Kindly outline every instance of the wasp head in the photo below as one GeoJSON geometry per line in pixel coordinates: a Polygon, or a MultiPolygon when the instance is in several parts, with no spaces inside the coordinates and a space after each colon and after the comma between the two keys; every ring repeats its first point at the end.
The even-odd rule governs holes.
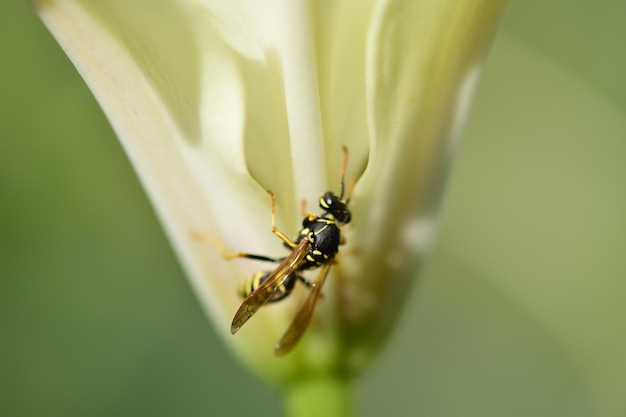
{"type": "Polygon", "coordinates": [[[347,206],[347,202],[342,199],[331,192],[326,192],[319,200],[320,207],[329,214],[332,215],[336,222],[341,225],[349,223],[351,220],[351,214],[347,206]]]}

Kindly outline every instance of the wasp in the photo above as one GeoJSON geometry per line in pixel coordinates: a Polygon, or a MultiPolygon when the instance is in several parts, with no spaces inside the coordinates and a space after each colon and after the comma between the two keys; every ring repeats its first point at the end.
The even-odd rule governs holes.
{"type": "Polygon", "coordinates": [[[341,233],[341,227],[351,222],[351,213],[348,207],[349,197],[345,197],[345,175],[348,157],[347,147],[343,147],[343,157],[339,196],[329,191],[320,196],[319,205],[323,212],[320,216],[305,211],[305,202],[303,202],[302,210],[304,217],[301,230],[293,241],[276,227],[275,208],[275,194],[268,190],[271,199],[272,232],[283,241],[284,245],[292,251],[285,257],[277,258],[241,252],[231,253],[221,250],[226,258],[245,258],[278,263],[277,267],[272,271],[258,272],[241,284],[240,293],[245,299],[234,316],[231,326],[231,333],[235,334],[265,303],[278,301],[288,297],[298,280],[311,290],[297,312],[291,324],[273,350],[278,357],[290,352],[300,339],[309,325],[322,288],[339,249],[339,245],[344,243],[341,233]],[[321,268],[314,282],[310,282],[301,275],[302,271],[321,268]]]}

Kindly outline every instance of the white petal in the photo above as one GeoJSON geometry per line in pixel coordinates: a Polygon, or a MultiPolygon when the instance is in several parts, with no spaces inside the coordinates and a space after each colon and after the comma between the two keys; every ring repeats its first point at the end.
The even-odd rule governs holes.
{"type": "MultiPolygon", "coordinates": [[[[270,232],[269,199],[263,188],[248,174],[244,152],[245,86],[237,66],[238,55],[215,33],[203,26],[196,6],[160,1],[140,3],[121,1],[93,2],[59,1],[37,5],[42,18],[72,60],[103,108],[118,135],[154,205],[165,228],[201,300],[227,341],[241,345],[265,339],[270,347],[277,336],[262,326],[255,327],[234,339],[229,332],[229,322],[240,301],[236,289],[240,281],[258,267],[249,263],[225,262],[214,247],[193,237],[191,232],[198,231],[222,237],[226,245],[236,250],[264,251],[271,249],[284,250],[270,232]]],[[[247,359],[256,360],[256,353],[250,352],[247,359]]]]}
{"type": "MultiPolygon", "coordinates": [[[[369,29],[366,53],[366,107],[370,136],[370,161],[355,193],[353,207],[354,229],[349,238],[359,256],[347,256],[341,263],[343,283],[342,313],[349,329],[342,336],[346,345],[356,346],[368,339],[376,343],[363,343],[370,348],[385,339],[397,311],[401,306],[432,239],[436,213],[452,155],[451,149],[464,119],[464,113],[481,62],[490,43],[503,8],[503,2],[486,0],[476,2],[398,1],[390,0],[377,2],[369,29]],[[372,300],[368,303],[360,303],[356,300],[372,300]]],[[[368,355],[356,349],[355,361],[363,360],[368,355]]]]}

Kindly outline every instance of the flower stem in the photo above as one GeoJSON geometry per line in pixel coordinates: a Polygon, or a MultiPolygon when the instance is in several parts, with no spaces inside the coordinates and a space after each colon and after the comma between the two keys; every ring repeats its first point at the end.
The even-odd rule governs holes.
{"type": "Polygon", "coordinates": [[[351,381],[349,378],[332,375],[324,375],[322,376],[314,376],[296,381],[289,385],[283,392],[283,404],[285,412],[285,417],[350,417],[354,415],[354,407],[352,402],[351,381]]]}

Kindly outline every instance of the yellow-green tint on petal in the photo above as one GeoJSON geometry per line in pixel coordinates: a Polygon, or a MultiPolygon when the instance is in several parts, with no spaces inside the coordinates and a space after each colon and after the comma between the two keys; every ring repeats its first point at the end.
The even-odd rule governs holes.
{"type": "Polygon", "coordinates": [[[365,353],[384,340],[415,276],[415,272],[427,250],[434,231],[435,214],[456,138],[464,118],[459,109],[465,111],[468,97],[476,80],[476,72],[483,60],[506,3],[498,1],[471,2],[390,2],[378,3],[369,32],[366,52],[367,110],[370,136],[371,158],[354,198],[354,231],[350,236],[355,252],[371,254],[365,257],[345,257],[346,275],[351,281],[344,282],[343,339],[348,348],[355,347],[355,361],[360,362],[369,355],[365,353]],[[359,204],[360,200],[377,202],[366,206],[359,204]],[[361,343],[369,347],[359,353],[361,343]]]}
{"type": "Polygon", "coordinates": [[[369,152],[369,134],[367,122],[365,54],[368,29],[371,25],[373,9],[375,2],[370,0],[356,1],[340,1],[325,0],[311,2],[311,10],[316,43],[315,53],[319,83],[319,96],[325,145],[329,162],[326,167],[326,175],[330,185],[336,187],[336,167],[340,165],[341,155],[331,151],[339,145],[346,145],[350,152],[350,170],[352,175],[361,174],[365,168],[369,152]]]}

